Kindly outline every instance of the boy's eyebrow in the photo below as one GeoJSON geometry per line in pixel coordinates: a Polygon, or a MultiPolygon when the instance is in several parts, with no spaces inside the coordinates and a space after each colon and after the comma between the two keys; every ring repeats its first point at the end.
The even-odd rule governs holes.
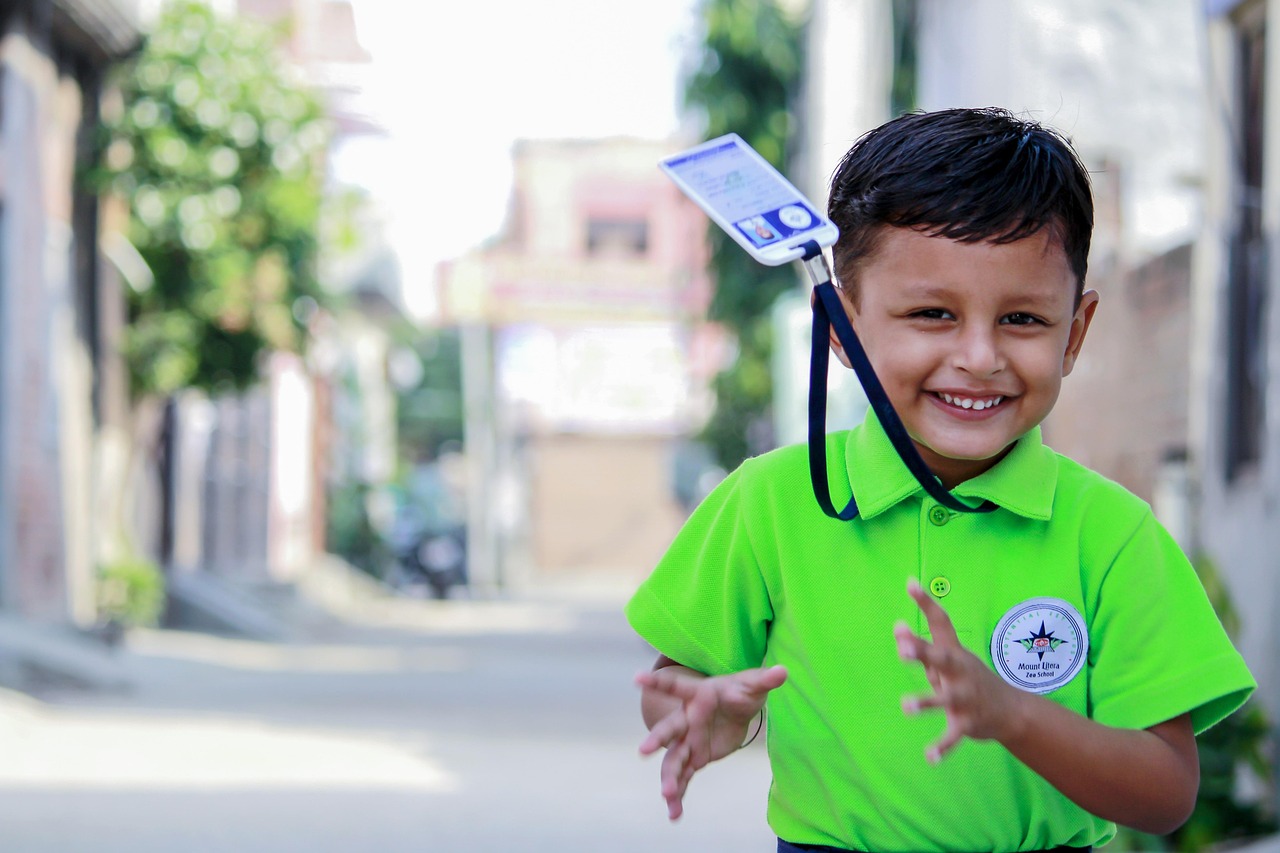
{"type": "MultiPolygon", "coordinates": [[[[915,301],[943,300],[953,295],[953,291],[945,285],[928,282],[915,283],[903,280],[896,289],[903,298],[915,301]]],[[[1024,290],[1019,290],[1013,301],[1020,305],[1028,305],[1033,307],[1042,306],[1048,307],[1057,304],[1056,294],[1049,288],[1035,288],[1029,287],[1024,290]]]]}
{"type": "Polygon", "coordinates": [[[940,299],[951,295],[951,290],[945,286],[933,284],[915,284],[908,281],[900,283],[897,289],[900,294],[909,298],[922,299],[940,299]]]}

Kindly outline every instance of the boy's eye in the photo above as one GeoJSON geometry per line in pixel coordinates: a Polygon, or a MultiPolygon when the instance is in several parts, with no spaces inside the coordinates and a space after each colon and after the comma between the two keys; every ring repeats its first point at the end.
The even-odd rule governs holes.
{"type": "Polygon", "coordinates": [[[951,316],[950,312],[939,308],[931,308],[929,309],[924,309],[914,312],[912,316],[928,319],[949,319],[951,316]]]}
{"type": "Polygon", "coordinates": [[[1005,316],[1002,320],[1002,323],[1010,325],[1023,326],[1035,324],[1041,322],[1038,318],[1032,315],[1020,312],[1016,312],[1005,316]]]}

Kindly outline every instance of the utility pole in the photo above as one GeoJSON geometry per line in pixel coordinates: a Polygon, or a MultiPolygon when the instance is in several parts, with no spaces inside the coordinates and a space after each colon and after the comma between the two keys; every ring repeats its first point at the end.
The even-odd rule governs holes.
{"type": "Polygon", "coordinates": [[[491,329],[484,320],[472,320],[460,326],[463,395],[464,399],[464,438],[467,473],[467,555],[469,584],[474,591],[485,593],[500,590],[504,585],[498,542],[497,517],[497,431],[491,329]]]}

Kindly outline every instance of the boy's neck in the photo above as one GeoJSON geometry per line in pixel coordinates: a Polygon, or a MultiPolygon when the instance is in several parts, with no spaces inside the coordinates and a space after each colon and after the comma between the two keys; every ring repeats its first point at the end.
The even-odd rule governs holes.
{"type": "Polygon", "coordinates": [[[959,485],[984,473],[992,468],[1008,455],[1017,442],[1012,442],[995,456],[979,460],[955,459],[938,455],[928,448],[916,443],[916,447],[928,467],[949,492],[959,485]]]}

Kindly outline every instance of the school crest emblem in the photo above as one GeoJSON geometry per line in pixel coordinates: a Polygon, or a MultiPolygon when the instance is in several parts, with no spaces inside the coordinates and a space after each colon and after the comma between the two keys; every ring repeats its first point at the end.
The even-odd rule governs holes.
{"type": "Polygon", "coordinates": [[[1088,635],[1083,617],[1069,602],[1055,598],[1036,598],[1018,604],[1007,612],[997,625],[991,641],[991,657],[997,673],[1009,684],[1032,693],[1048,693],[1070,682],[1082,669],[1087,659],[1088,635]]]}

